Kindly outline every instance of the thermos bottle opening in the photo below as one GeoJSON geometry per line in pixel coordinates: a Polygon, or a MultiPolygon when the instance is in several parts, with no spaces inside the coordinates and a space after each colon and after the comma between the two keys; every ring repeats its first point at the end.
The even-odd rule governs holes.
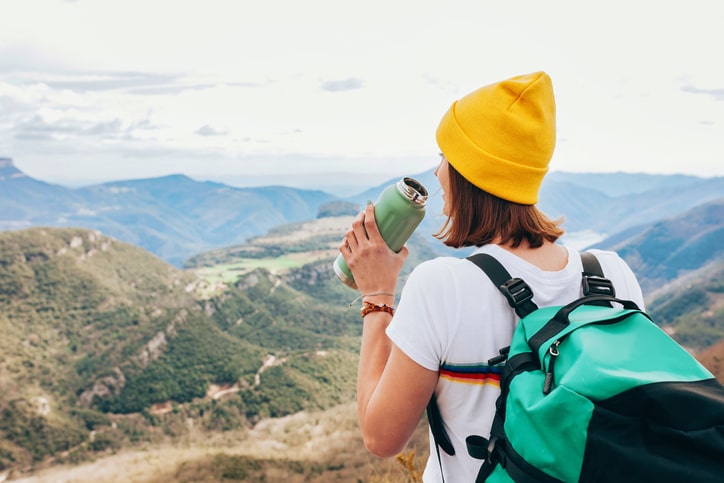
{"type": "Polygon", "coordinates": [[[414,179],[409,177],[405,177],[398,183],[398,187],[413,204],[425,205],[428,195],[426,188],[421,183],[414,179]]]}

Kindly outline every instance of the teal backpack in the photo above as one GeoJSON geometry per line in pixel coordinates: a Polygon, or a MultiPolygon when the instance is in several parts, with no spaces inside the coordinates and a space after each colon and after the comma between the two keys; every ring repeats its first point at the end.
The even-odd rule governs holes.
{"type": "MultiPolygon", "coordinates": [[[[567,305],[539,309],[532,301],[533,293],[523,280],[512,277],[496,259],[486,254],[474,255],[468,258],[483,270],[503,294],[521,319],[514,332],[510,347],[501,349],[500,356],[489,361],[490,365],[506,362],[501,377],[501,390],[489,439],[474,435],[466,439],[469,455],[484,461],[475,482],[688,482],[724,482],[724,387],[697,361],[661,329],[631,301],[616,299],[613,285],[604,277],[598,260],[591,253],[583,253],[583,297],[567,305]]],[[[454,454],[433,397],[428,407],[428,419],[438,449],[454,454]]]]}

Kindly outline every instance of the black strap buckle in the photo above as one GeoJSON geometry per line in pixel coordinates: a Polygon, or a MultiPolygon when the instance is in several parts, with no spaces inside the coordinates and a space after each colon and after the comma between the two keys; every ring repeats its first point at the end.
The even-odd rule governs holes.
{"type": "Polygon", "coordinates": [[[492,358],[488,360],[488,365],[491,366],[499,364],[507,360],[510,349],[510,345],[500,349],[499,351],[499,355],[492,358]]]}
{"type": "Polygon", "coordinates": [[[615,290],[612,282],[606,278],[594,275],[585,275],[582,279],[583,293],[585,296],[592,295],[607,295],[615,298],[615,290]]]}
{"type": "Polygon", "coordinates": [[[481,460],[485,460],[488,454],[489,440],[481,436],[477,435],[471,435],[466,438],[466,445],[468,450],[468,454],[472,457],[481,460]]]}
{"type": "Polygon", "coordinates": [[[499,287],[501,291],[508,301],[511,307],[515,308],[533,299],[533,292],[527,283],[520,278],[512,278],[499,287]]]}

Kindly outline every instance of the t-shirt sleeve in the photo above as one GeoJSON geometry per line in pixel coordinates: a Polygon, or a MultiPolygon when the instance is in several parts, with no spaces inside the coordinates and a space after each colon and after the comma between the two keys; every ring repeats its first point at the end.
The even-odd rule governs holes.
{"type": "Polygon", "coordinates": [[[402,292],[399,304],[392,321],[385,332],[392,342],[414,361],[429,370],[438,371],[448,332],[443,330],[447,317],[446,312],[455,299],[454,288],[454,280],[451,273],[440,259],[425,262],[415,268],[409,277],[402,292]]]}

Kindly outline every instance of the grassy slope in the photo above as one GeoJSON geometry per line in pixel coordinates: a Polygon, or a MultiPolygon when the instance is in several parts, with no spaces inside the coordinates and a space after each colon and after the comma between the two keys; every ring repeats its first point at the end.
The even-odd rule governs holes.
{"type": "Polygon", "coordinates": [[[353,399],[359,326],[355,312],[341,307],[328,307],[283,283],[266,270],[253,270],[219,294],[197,301],[189,290],[200,285],[192,272],[178,270],[143,251],[87,230],[57,229],[35,229],[0,234],[0,326],[5,336],[0,341],[0,469],[36,464],[65,451],[60,460],[77,461],[92,453],[185,434],[184,421],[193,421],[206,431],[226,431],[247,426],[267,416],[281,416],[305,409],[324,408],[353,399]],[[217,400],[208,393],[213,384],[228,388],[227,395],[217,400]],[[170,414],[160,416],[154,409],[158,404],[174,408],[170,414]],[[276,361],[260,372],[270,356],[276,361]]]}

